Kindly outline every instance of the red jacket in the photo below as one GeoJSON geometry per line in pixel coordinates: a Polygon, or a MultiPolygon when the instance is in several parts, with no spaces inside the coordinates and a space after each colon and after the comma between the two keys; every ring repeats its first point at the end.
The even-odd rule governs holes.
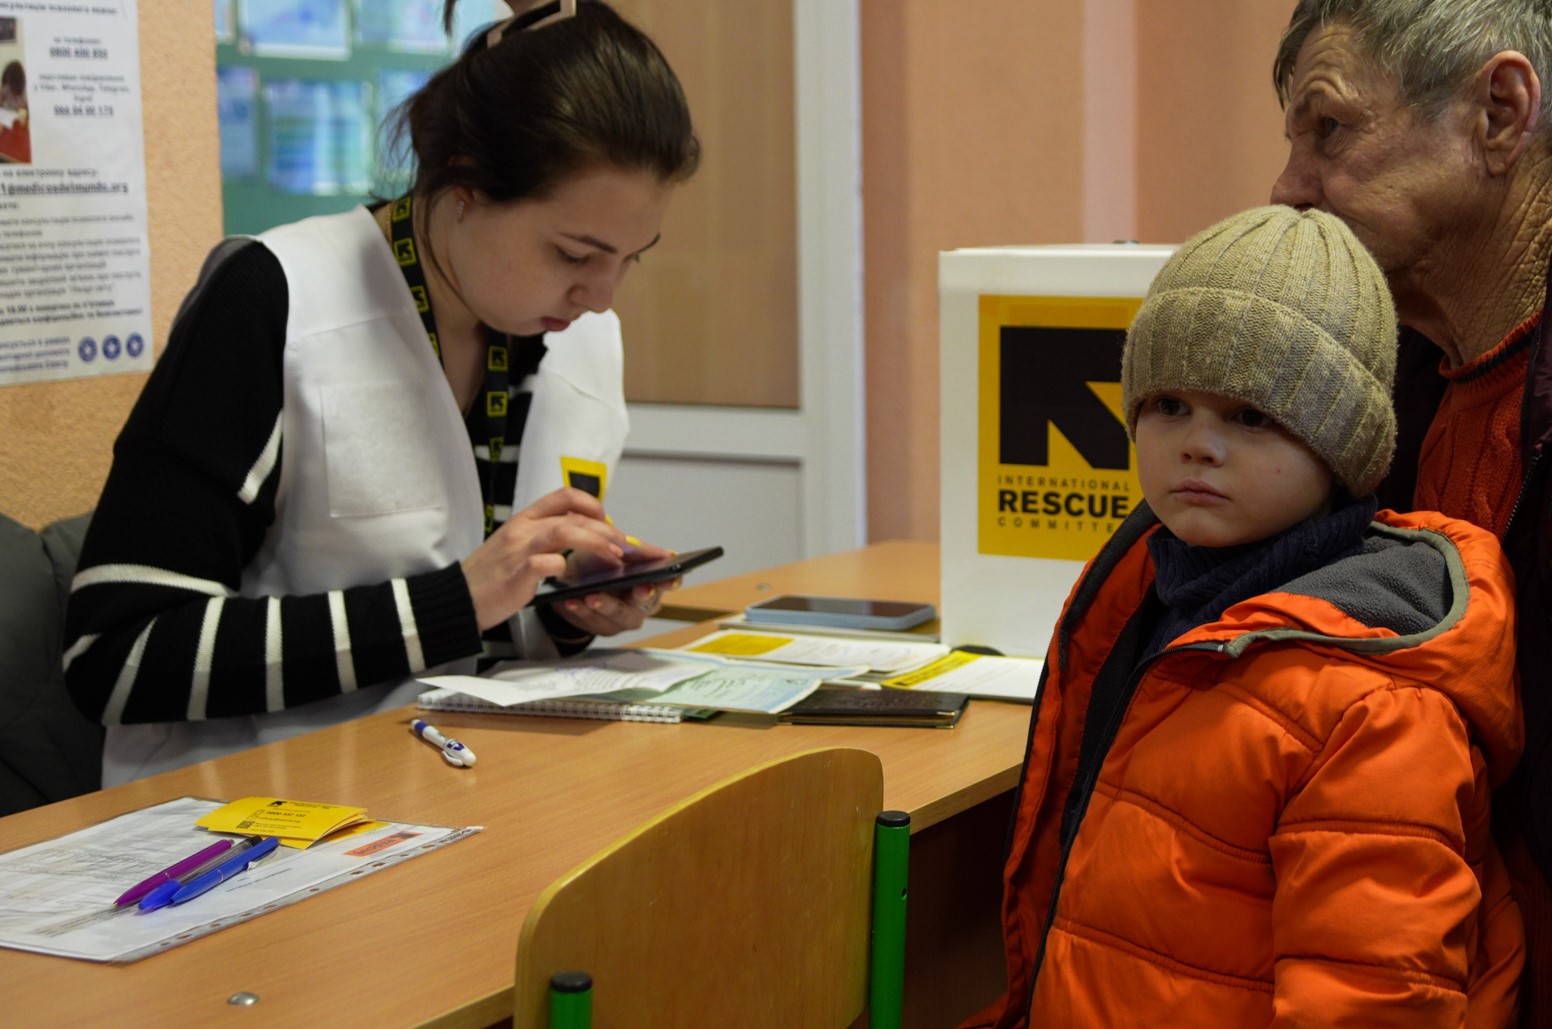
{"type": "Polygon", "coordinates": [[[1492,534],[1436,514],[1378,513],[1361,553],[1230,608],[1216,621],[1189,631],[1140,668],[1127,658],[1108,662],[1154,579],[1145,539],[1157,523],[1144,504],[1122,527],[1081,577],[1057,626],[1035,710],[1005,875],[1004,930],[1010,991],[968,1025],[1005,1027],[1322,1025],[1497,1026],[1512,1024],[1523,931],[1488,825],[1490,792],[1511,770],[1521,749],[1521,717],[1514,681],[1513,579],[1492,534]],[[1119,696],[1114,712],[1089,719],[1091,697],[1119,696]]]}

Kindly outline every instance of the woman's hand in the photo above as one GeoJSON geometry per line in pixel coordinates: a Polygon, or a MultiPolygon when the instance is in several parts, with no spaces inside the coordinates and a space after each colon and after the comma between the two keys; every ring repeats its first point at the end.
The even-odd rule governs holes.
{"type": "MultiPolygon", "coordinates": [[[[680,580],[642,584],[617,593],[602,592],[555,604],[553,609],[568,622],[584,632],[599,636],[608,636],[638,628],[661,608],[663,593],[677,587],[680,580]]],[[[673,551],[631,539],[622,557],[625,566],[670,557],[673,551]]],[[[591,555],[574,553],[564,578],[572,579],[595,573],[605,567],[615,567],[619,565],[599,565],[591,555]]]]}
{"type": "MultiPolygon", "coordinates": [[[[461,563],[481,632],[509,618],[529,603],[546,577],[565,577],[587,561],[594,570],[621,566],[627,559],[627,536],[608,522],[602,505],[594,496],[575,488],[563,488],[551,492],[515,514],[461,563]]],[[[568,616],[568,620],[592,633],[592,624],[614,624],[614,618],[604,615],[601,623],[568,616]]],[[[658,557],[666,553],[657,548],[650,548],[658,557]]]]}

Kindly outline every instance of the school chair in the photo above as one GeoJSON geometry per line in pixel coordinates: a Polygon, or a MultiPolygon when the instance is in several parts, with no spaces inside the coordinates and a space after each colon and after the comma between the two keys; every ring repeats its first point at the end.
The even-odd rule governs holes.
{"type": "Polygon", "coordinates": [[[877,755],[859,749],[827,748],[779,758],[725,780],[671,808],[561,877],[542,894],[527,916],[518,942],[514,1022],[516,1029],[570,1029],[590,1025],[651,1029],[658,1026],[847,1027],[867,1008],[872,1029],[890,1029],[900,1024],[904,958],[904,928],[909,815],[882,811],[882,769],[877,755]]]}
{"type": "Polygon", "coordinates": [[[65,690],[62,663],[65,608],[78,557],[90,517],[89,513],[57,521],[38,532],[0,513],[0,816],[100,789],[104,728],[81,715],[65,690]]]}

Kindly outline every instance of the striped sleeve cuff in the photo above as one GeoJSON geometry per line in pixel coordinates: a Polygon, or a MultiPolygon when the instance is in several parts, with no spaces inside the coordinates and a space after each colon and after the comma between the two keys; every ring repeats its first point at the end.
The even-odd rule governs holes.
{"type": "Polygon", "coordinates": [[[480,653],[482,646],[471,595],[460,564],[454,563],[440,570],[409,577],[406,581],[424,658],[427,668],[480,653]]]}

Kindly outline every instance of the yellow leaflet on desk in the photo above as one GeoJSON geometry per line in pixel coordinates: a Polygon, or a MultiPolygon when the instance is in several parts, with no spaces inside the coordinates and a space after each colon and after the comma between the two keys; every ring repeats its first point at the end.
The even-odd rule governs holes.
{"type": "Polygon", "coordinates": [[[1037,659],[978,654],[957,650],[905,674],[881,679],[880,684],[887,687],[963,693],[974,698],[1030,702],[1034,700],[1038,691],[1043,662],[1037,659]]]}
{"type": "Polygon", "coordinates": [[[837,667],[856,666],[882,673],[904,672],[948,653],[948,647],[934,642],[905,639],[886,640],[807,635],[792,632],[732,631],[722,630],[680,648],[680,652],[709,654],[780,663],[837,667]]]}
{"type": "Polygon", "coordinates": [[[196,825],[217,832],[279,837],[282,845],[303,849],[326,837],[339,838],[379,827],[382,823],[374,822],[366,816],[364,808],[267,797],[247,797],[226,804],[196,820],[196,825]]]}

